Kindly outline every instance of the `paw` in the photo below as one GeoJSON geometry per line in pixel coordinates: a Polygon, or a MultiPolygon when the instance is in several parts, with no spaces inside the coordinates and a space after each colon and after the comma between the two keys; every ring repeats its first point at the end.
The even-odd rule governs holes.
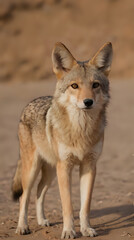
{"type": "Polygon", "coordinates": [[[74,239],[76,236],[76,232],[72,229],[70,230],[63,230],[61,237],[61,239],[72,239],[70,238],[74,239]]]}
{"type": "Polygon", "coordinates": [[[97,236],[97,232],[93,229],[94,228],[88,227],[83,228],[85,227],[81,228],[81,232],[83,236],[88,236],[86,237],[90,236],[88,237],[93,237],[97,236]]]}
{"type": "Polygon", "coordinates": [[[28,226],[24,226],[26,227],[17,227],[16,232],[17,234],[24,235],[32,233],[31,232],[28,226]]]}
{"type": "Polygon", "coordinates": [[[48,220],[46,219],[40,219],[42,220],[38,221],[38,224],[41,226],[48,226],[46,227],[50,226],[50,224],[48,220]]]}

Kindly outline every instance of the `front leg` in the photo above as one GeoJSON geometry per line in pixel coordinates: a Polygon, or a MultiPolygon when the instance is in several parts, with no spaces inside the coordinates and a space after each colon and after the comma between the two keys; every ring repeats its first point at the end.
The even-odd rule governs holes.
{"type": "Polygon", "coordinates": [[[74,229],[73,216],[73,212],[71,200],[71,174],[72,166],[71,166],[65,161],[58,161],[57,166],[57,174],[59,187],[61,199],[62,204],[63,216],[63,230],[61,238],[67,238],[67,239],[71,238],[75,238],[76,234],[74,229]]]}
{"type": "Polygon", "coordinates": [[[90,227],[89,216],[91,201],[92,194],[93,188],[96,172],[96,161],[89,163],[86,162],[86,163],[83,162],[80,167],[80,186],[81,202],[80,219],[80,229],[83,236],[88,236],[93,237],[97,235],[96,231],[92,228],[90,227]]]}

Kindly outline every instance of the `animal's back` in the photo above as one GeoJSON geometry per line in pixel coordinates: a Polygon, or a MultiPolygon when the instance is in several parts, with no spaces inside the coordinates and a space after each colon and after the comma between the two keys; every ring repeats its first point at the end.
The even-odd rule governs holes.
{"type": "Polygon", "coordinates": [[[45,124],[47,112],[50,107],[51,106],[53,97],[51,96],[43,96],[38,98],[37,98],[32,101],[25,107],[21,116],[20,123],[24,123],[23,124],[28,126],[31,130],[32,129],[37,126],[39,126],[43,121],[45,124]]]}

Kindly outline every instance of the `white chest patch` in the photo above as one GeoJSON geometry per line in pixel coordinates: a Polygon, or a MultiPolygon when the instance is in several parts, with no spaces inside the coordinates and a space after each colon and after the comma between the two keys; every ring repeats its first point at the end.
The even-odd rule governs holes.
{"type": "Polygon", "coordinates": [[[99,141],[92,149],[91,147],[87,148],[87,151],[83,151],[83,149],[82,149],[78,147],[79,148],[70,147],[66,145],[63,143],[59,142],[58,145],[58,151],[60,160],[64,161],[65,160],[69,157],[69,155],[73,154],[76,157],[81,161],[82,161],[84,157],[88,152],[90,155],[91,151],[93,153],[96,160],[98,159],[102,151],[103,143],[102,139],[101,141],[99,141]]]}
{"type": "Polygon", "coordinates": [[[68,146],[63,143],[59,142],[58,147],[58,149],[60,160],[64,161],[65,160],[69,157],[69,155],[73,154],[76,158],[77,156],[80,161],[83,159],[83,158],[85,154],[86,153],[80,150],[82,149],[71,147],[68,146]]]}

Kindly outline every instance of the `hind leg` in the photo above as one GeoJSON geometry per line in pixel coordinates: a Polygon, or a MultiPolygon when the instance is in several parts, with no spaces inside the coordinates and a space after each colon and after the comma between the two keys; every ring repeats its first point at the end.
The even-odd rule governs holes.
{"type": "Polygon", "coordinates": [[[30,132],[29,132],[27,127],[23,126],[21,128],[21,133],[19,134],[20,142],[20,152],[22,164],[22,173],[21,171],[22,179],[22,183],[23,193],[20,199],[20,209],[18,225],[16,232],[17,233],[22,234],[26,234],[30,233],[30,232],[27,221],[27,216],[28,206],[30,195],[31,190],[34,182],[39,172],[41,165],[40,161],[38,159],[36,151],[36,148],[33,142],[32,143],[32,138],[30,132]]]}
{"type": "MultiPolygon", "coordinates": [[[[40,169],[39,164],[40,163],[34,162],[31,168],[32,169],[26,168],[22,171],[25,171],[25,176],[22,177],[22,180],[23,192],[22,196],[20,200],[20,210],[18,226],[16,232],[20,234],[26,234],[30,233],[29,226],[28,228],[27,218],[28,206],[31,190],[34,182],[38,174],[40,169]]],[[[37,158],[34,156],[33,156],[33,158],[37,158]]],[[[35,159],[32,160],[35,161],[33,160],[37,161],[35,159]]]]}
{"type": "Polygon", "coordinates": [[[43,163],[42,170],[42,174],[41,179],[38,185],[37,192],[36,208],[37,218],[38,224],[42,226],[49,226],[49,222],[46,218],[44,212],[44,201],[45,195],[55,176],[55,168],[50,165],[46,163],[43,163]]]}

